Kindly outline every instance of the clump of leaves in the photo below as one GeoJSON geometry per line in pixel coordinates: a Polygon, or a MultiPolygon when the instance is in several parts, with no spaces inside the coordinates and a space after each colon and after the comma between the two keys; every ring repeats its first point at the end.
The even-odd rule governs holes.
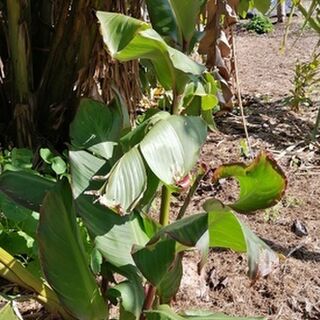
{"type": "MultiPolygon", "coordinates": [[[[146,59],[152,64],[157,81],[172,98],[171,105],[165,106],[171,113],[159,110],[145,115],[135,127],[131,127],[128,111],[120,95],[115,91],[115,96],[108,105],[88,98],[82,98],[77,113],[70,127],[70,142],[68,156],[71,177],[53,180],[32,171],[5,171],[0,176],[0,192],[13,202],[39,213],[36,233],[39,249],[39,261],[45,279],[33,276],[22,264],[4,249],[0,247],[0,276],[36,293],[36,298],[53,313],[57,313],[67,320],[109,320],[107,300],[119,306],[119,320],[242,319],[203,311],[187,311],[177,314],[170,307],[170,302],[179,290],[183,267],[183,255],[188,250],[200,250],[199,270],[204,266],[210,248],[223,248],[248,254],[248,274],[252,282],[269,274],[279,262],[277,254],[247,227],[240,215],[252,215],[258,210],[271,207],[281,199],[286,187],[286,177],[269,154],[263,152],[249,164],[239,163],[222,165],[214,170],[206,164],[199,166],[200,151],[207,138],[207,128],[213,125],[212,114],[217,104],[217,87],[213,75],[180,51],[169,46],[151,26],[139,20],[114,13],[97,11],[97,15],[105,46],[113,58],[123,62],[138,59],[146,59]],[[213,198],[206,199],[201,211],[184,216],[190,200],[201,180],[206,174],[214,185],[221,179],[232,178],[238,182],[240,191],[237,201],[225,203],[213,198]],[[172,193],[188,192],[178,214],[171,212],[172,193]],[[159,223],[152,218],[150,210],[161,188],[161,204],[155,208],[158,214],[159,223]],[[103,281],[97,283],[97,276],[103,281]]],[[[40,154],[46,165],[56,172],[64,172],[68,167],[46,148],[40,154]]],[[[191,38],[190,22],[197,19],[183,19],[183,45],[191,38]]],[[[189,5],[180,6],[183,2],[175,1],[176,17],[183,8],[187,14],[193,13],[189,5]]],[[[253,320],[261,317],[246,318],[253,320]]]]}
{"type": "Polygon", "coordinates": [[[294,111],[299,111],[300,106],[308,106],[312,105],[312,100],[309,98],[319,84],[320,78],[320,53],[316,53],[318,54],[313,54],[311,61],[307,62],[298,62],[295,67],[295,74],[293,82],[294,89],[290,90],[291,96],[288,100],[288,103],[294,111]]]}
{"type": "Polygon", "coordinates": [[[257,33],[258,34],[263,34],[268,33],[273,31],[273,25],[270,19],[266,16],[259,14],[253,17],[250,22],[245,25],[247,26],[245,26],[248,31],[252,31],[257,33]]]}

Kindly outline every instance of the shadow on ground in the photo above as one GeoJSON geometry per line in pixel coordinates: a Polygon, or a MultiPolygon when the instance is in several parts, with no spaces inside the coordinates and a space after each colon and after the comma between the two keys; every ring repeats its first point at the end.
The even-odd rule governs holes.
{"type": "MultiPolygon", "coordinates": [[[[292,145],[310,141],[310,136],[314,126],[313,119],[317,105],[307,108],[305,108],[299,113],[292,112],[286,104],[285,99],[276,100],[271,102],[267,102],[255,97],[244,96],[244,103],[249,135],[255,139],[259,139],[274,147],[279,150],[286,148],[292,145]]],[[[216,118],[218,129],[225,134],[235,136],[236,139],[244,136],[244,132],[242,120],[238,108],[235,108],[233,112],[224,114],[216,118]]]]}

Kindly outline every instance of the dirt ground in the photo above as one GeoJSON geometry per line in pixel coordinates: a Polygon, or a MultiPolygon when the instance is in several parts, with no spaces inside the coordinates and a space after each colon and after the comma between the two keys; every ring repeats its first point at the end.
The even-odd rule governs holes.
{"type": "MultiPolygon", "coordinates": [[[[288,180],[288,189],[282,201],[275,207],[259,213],[255,216],[243,217],[247,224],[276,251],[284,256],[280,266],[270,275],[251,286],[246,274],[246,257],[232,252],[211,251],[209,262],[201,277],[197,276],[196,269],[197,257],[192,254],[188,254],[183,279],[182,286],[175,305],[177,309],[199,308],[225,312],[230,315],[245,316],[255,315],[274,320],[320,319],[320,148],[310,144],[310,135],[320,103],[319,92],[314,95],[314,105],[295,114],[285,103],[285,98],[292,87],[291,80],[293,80],[295,61],[307,61],[319,37],[308,29],[296,42],[301,19],[295,18],[287,42],[285,54],[281,54],[279,50],[284,31],[284,25],[275,25],[275,31],[267,35],[258,35],[244,31],[238,31],[236,45],[242,91],[251,144],[255,153],[262,149],[270,151],[286,173],[288,180]],[[306,227],[308,235],[298,236],[291,230],[296,219],[306,227]]],[[[215,166],[225,162],[241,161],[240,142],[244,137],[243,127],[240,115],[236,111],[216,120],[220,131],[216,133],[211,133],[203,152],[203,159],[215,166]]],[[[199,210],[202,200],[211,195],[228,201],[229,196],[234,197],[234,187],[225,182],[218,190],[204,182],[189,212],[199,210]]]]}

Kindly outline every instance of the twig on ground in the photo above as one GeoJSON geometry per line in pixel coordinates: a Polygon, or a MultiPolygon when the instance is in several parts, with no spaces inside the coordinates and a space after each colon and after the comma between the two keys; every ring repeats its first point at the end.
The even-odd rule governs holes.
{"type": "Polygon", "coordinates": [[[243,126],[246,138],[248,148],[250,157],[252,160],[253,156],[253,153],[251,145],[247,127],[247,123],[244,111],[241,95],[240,85],[238,72],[238,68],[237,57],[235,51],[236,51],[236,47],[235,38],[233,32],[233,27],[231,27],[231,31],[232,45],[233,49],[232,51],[234,64],[234,68],[235,80],[237,91],[237,97],[241,114],[243,126]]]}

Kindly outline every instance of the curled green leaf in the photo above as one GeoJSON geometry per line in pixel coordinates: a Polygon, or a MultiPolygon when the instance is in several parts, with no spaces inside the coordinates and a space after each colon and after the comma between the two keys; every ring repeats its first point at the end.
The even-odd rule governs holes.
{"type": "Polygon", "coordinates": [[[287,181],[284,173],[282,170],[271,156],[265,152],[261,152],[259,156],[250,164],[248,165],[241,163],[222,165],[216,169],[213,175],[213,181],[217,181],[222,178],[234,177],[239,182],[240,190],[240,194],[238,200],[234,203],[227,205],[239,213],[248,214],[260,209],[264,209],[275,205],[282,197],[286,189],[287,181]]]}

